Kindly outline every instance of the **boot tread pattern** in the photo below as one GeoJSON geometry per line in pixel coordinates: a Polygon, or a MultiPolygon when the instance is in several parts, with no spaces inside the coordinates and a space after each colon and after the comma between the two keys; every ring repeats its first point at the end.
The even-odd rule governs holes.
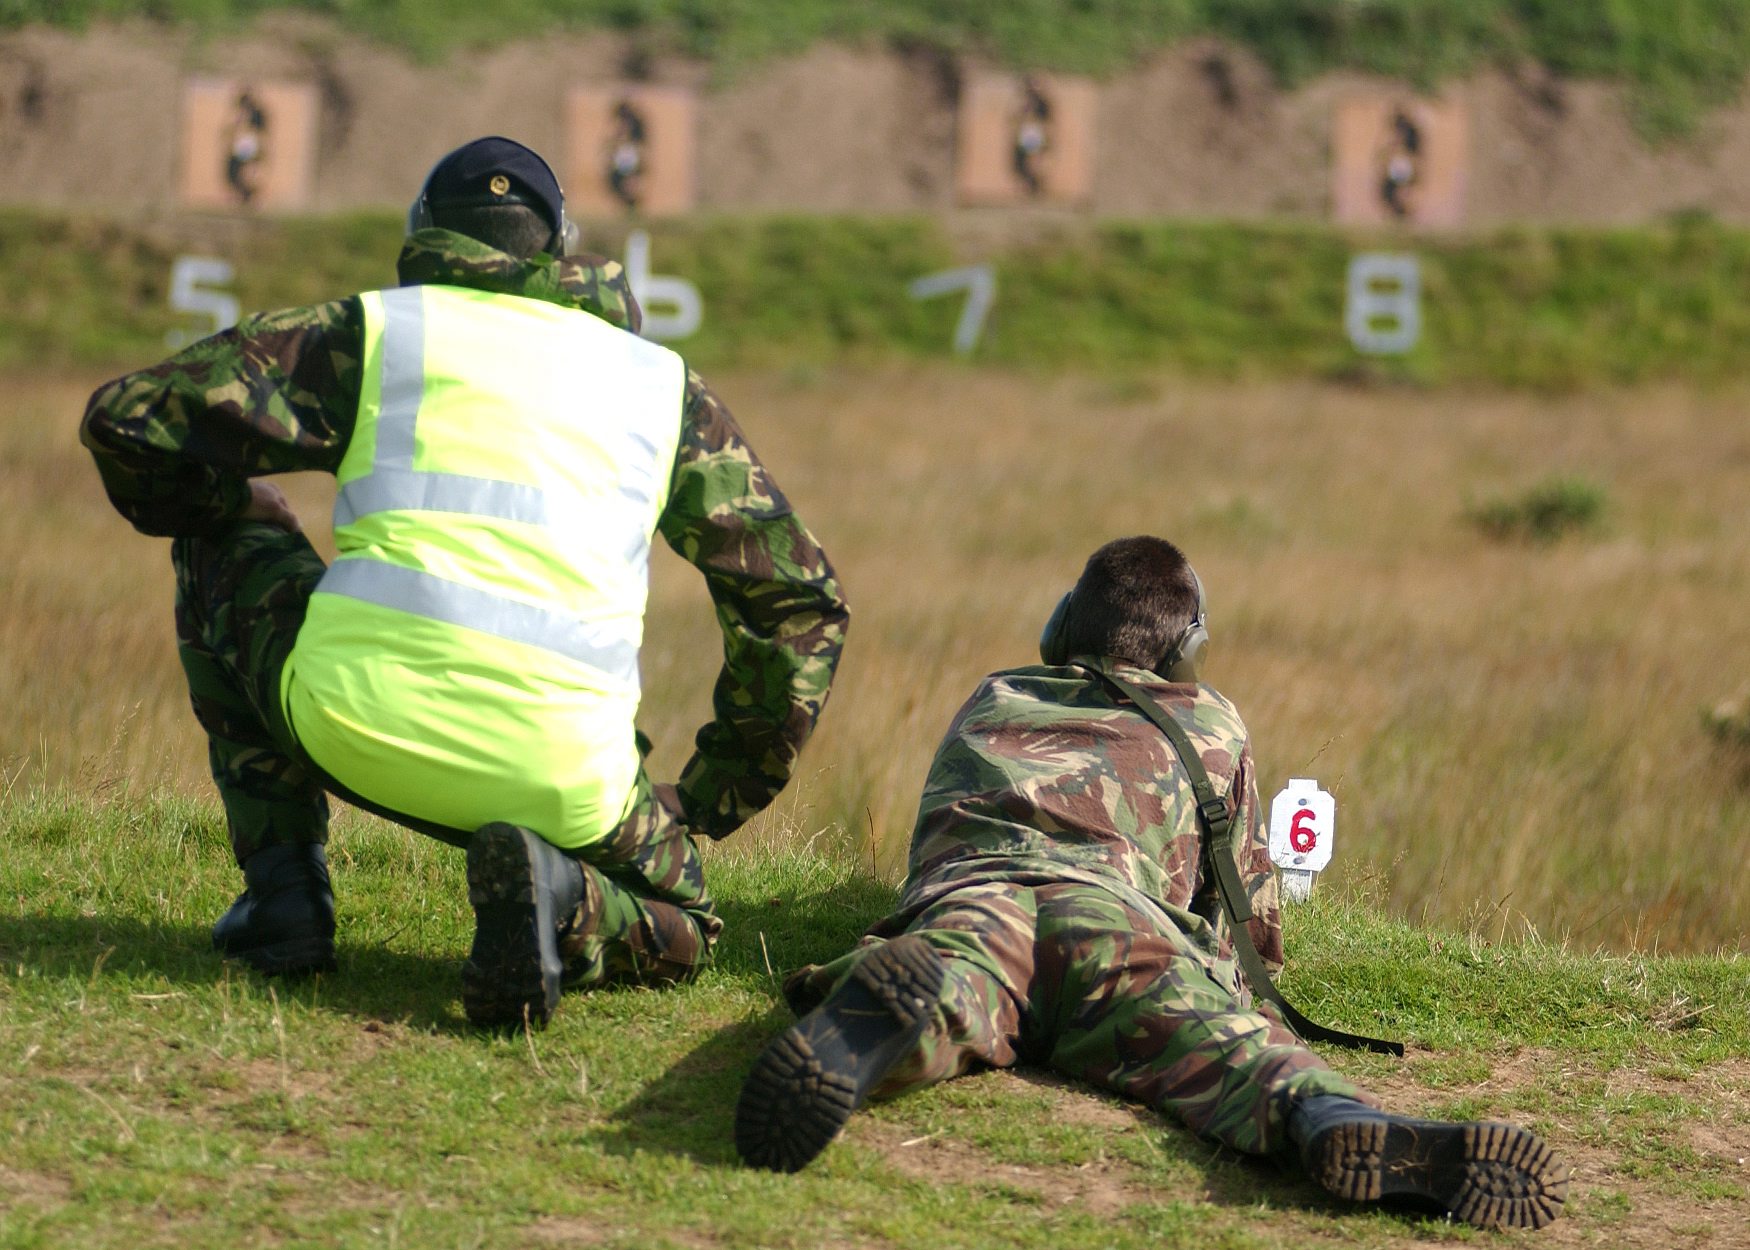
{"type": "Polygon", "coordinates": [[[827,1147],[876,1083],[913,1044],[929,1022],[945,977],[939,956],[922,940],[902,936],[880,947],[858,963],[845,986],[767,1046],[755,1062],[737,1101],[734,1138],[738,1154],[751,1165],[786,1172],[798,1171],[827,1147]]]}
{"type": "Polygon", "coordinates": [[[1405,1196],[1434,1201],[1458,1219],[1486,1229],[1542,1228],[1557,1217],[1565,1200],[1569,1175],[1567,1166],[1557,1161],[1548,1145],[1527,1129],[1505,1123],[1448,1123],[1395,1119],[1362,1119],[1335,1126],[1325,1134],[1313,1172],[1320,1185],[1338,1196],[1355,1202],[1405,1196]]]}
{"type": "Polygon", "coordinates": [[[806,1165],[832,1141],[856,1107],[856,1083],[845,1076],[825,1070],[806,1038],[793,1028],[774,1041],[761,1056],[743,1088],[738,1107],[735,1138],[738,1151],[751,1165],[792,1173],[806,1165]]]}
{"type": "Polygon", "coordinates": [[[476,936],[462,975],[464,1010],[470,1022],[481,1027],[545,1026],[558,1004],[558,979],[544,974],[539,935],[541,917],[531,849],[524,840],[531,836],[513,825],[485,825],[470,843],[467,856],[468,898],[476,914],[476,936]]]}
{"type": "Polygon", "coordinates": [[[922,941],[905,941],[896,939],[857,965],[852,974],[880,1003],[892,1018],[908,1028],[914,1025],[929,1009],[939,995],[943,979],[941,965],[932,948],[922,941]]]}

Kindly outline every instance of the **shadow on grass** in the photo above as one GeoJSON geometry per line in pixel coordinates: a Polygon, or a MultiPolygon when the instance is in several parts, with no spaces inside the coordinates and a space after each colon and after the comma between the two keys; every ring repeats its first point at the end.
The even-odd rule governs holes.
{"type": "Polygon", "coordinates": [[[794,896],[749,894],[744,883],[729,877],[731,892],[719,898],[717,907],[725,925],[714,958],[715,971],[765,987],[771,1000],[763,1014],[720,1029],[661,1074],[613,1116],[612,1126],[596,1136],[596,1144],[610,1153],[660,1152],[680,1156],[708,1166],[740,1166],[731,1139],[735,1103],[742,1081],[761,1048],[793,1020],[778,991],[783,975],[804,964],[831,960],[852,947],[863,932],[894,904],[894,887],[865,876],[852,876],[823,889],[794,896]]]}
{"type": "Polygon", "coordinates": [[[260,977],[241,962],[226,961],[213,951],[208,927],[146,922],[130,917],[48,915],[0,918],[0,963],[33,969],[44,977],[78,979],[97,986],[106,981],[167,981],[182,986],[205,987],[246,979],[271,987],[282,1000],[302,1001],[361,1017],[454,1033],[472,1032],[457,1008],[461,951],[452,959],[348,945],[342,933],[336,974],[290,980],[260,977]]]}
{"type": "Polygon", "coordinates": [[[609,1154],[661,1153],[681,1157],[709,1167],[741,1167],[732,1143],[734,1110],[741,1083],[761,1048],[790,1022],[789,1011],[776,1006],[761,1016],[722,1028],[675,1063],[614,1113],[610,1126],[594,1135],[594,1143],[609,1154]]]}
{"type": "Polygon", "coordinates": [[[865,876],[853,876],[824,890],[797,896],[769,895],[751,898],[732,893],[718,897],[718,911],[725,924],[714,958],[715,967],[731,974],[750,974],[762,980],[781,980],[786,973],[805,964],[827,962],[850,950],[865,931],[892,908],[897,896],[893,886],[865,876]]]}
{"type": "MultiPolygon", "coordinates": [[[[92,983],[161,980],[190,988],[244,980],[272,987],[281,999],[314,1004],[367,1019],[398,1022],[449,1034],[476,1034],[459,1010],[459,969],[467,948],[460,946],[448,957],[349,942],[345,924],[339,934],[337,973],[296,980],[260,977],[241,962],[223,960],[212,948],[208,926],[144,920],[134,916],[49,914],[0,917],[0,964],[30,968],[44,976],[92,983]]],[[[720,969],[769,984],[776,1004],[778,983],[766,973],[767,961],[777,975],[800,963],[829,958],[850,946],[892,900],[892,887],[855,877],[830,889],[799,897],[723,898],[719,907],[726,923],[715,961],[720,969]]]]}
{"type": "MultiPolygon", "coordinates": [[[[788,1011],[779,1006],[759,1017],[721,1029],[673,1065],[613,1115],[611,1126],[593,1135],[591,1143],[607,1153],[624,1156],[654,1153],[672,1155],[709,1168],[742,1168],[732,1140],[735,1105],[742,1081],[762,1047],[791,1021],[788,1011]]],[[[1149,1191],[1139,1178],[1131,1196],[1138,1203],[1199,1199],[1217,1207],[1292,1209],[1340,1213],[1347,1208],[1322,1194],[1287,1157],[1261,1158],[1240,1155],[1202,1141],[1170,1120],[1135,1104],[1125,1104],[1134,1114],[1143,1132],[1156,1132],[1163,1154],[1197,1171],[1202,1180],[1181,1192],[1149,1191]]],[[[1027,1084],[1095,1094],[1099,1092],[1045,1069],[1024,1066],[1011,1070],[1016,1079],[1027,1084]]],[[[1040,1165],[1031,1172],[1049,1189],[1051,1165],[1040,1165]]],[[[944,1175],[943,1181],[964,1180],[957,1175],[944,1175]]]]}

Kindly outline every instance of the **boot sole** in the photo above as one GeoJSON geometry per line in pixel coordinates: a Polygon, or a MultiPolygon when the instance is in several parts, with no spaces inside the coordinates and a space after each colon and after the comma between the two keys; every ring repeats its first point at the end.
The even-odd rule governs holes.
{"type": "Polygon", "coordinates": [[[1397,1119],[1362,1120],[1336,1125],[1318,1143],[1310,1166],[1315,1179],[1329,1191],[1353,1202],[1407,1197],[1435,1203],[1459,1220],[1488,1229],[1540,1229],[1557,1217],[1565,1200],[1570,1171],[1535,1134],[1518,1126],[1489,1122],[1457,1123],[1397,1119]]]}
{"type": "Polygon", "coordinates": [[[462,970],[463,1004],[468,1020],[476,1026],[498,1028],[545,1027],[559,1002],[563,969],[557,950],[556,928],[548,890],[540,882],[535,850],[529,843],[536,835],[513,825],[494,824],[481,827],[466,850],[469,897],[477,921],[471,953],[462,970]]]}
{"type": "Polygon", "coordinates": [[[243,949],[228,949],[215,943],[215,947],[225,958],[243,961],[262,975],[295,978],[321,973],[332,973],[338,969],[333,940],[311,937],[243,949]]]}
{"type": "Polygon", "coordinates": [[[749,1165],[784,1172],[798,1171],[824,1150],[886,1072],[915,1045],[929,1023],[943,986],[944,969],[938,954],[920,938],[902,936],[887,943],[855,965],[848,987],[772,1041],[754,1063],[737,1102],[734,1136],[737,1151],[749,1165]]]}

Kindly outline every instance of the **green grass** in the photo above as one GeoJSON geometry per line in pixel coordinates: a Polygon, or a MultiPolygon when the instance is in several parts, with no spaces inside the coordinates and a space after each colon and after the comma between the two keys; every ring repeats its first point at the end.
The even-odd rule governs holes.
{"type": "Polygon", "coordinates": [[[1288,84],[1336,69],[1356,69],[1430,83],[1490,64],[1516,69],[1538,60],[1558,73],[1620,79],[1633,84],[1639,122],[1651,138],[1691,131],[1702,109],[1734,96],[1750,63],[1750,16],[1737,0],[1336,0],[957,0],[877,0],[856,4],[817,0],[507,0],[490,6],[450,0],[0,0],[0,28],[41,21],[79,28],[93,21],[141,16],[222,31],[274,9],[297,9],[330,16],[349,28],[430,58],[463,47],[564,29],[627,31],[649,46],[675,49],[731,72],[822,40],[879,40],[906,47],[991,56],[1012,65],[1105,74],[1188,37],[1214,35],[1250,50],[1288,84]]]}
{"type": "MultiPolygon", "coordinates": [[[[459,1016],[457,969],[470,924],[456,853],[370,820],[344,819],[331,847],[339,894],[341,972],[296,986],[261,980],[212,956],[205,930],[237,886],[215,807],[121,789],[100,801],[41,789],[0,799],[0,1124],[0,1246],[529,1245],[792,1247],[1288,1247],[1321,1240],[1366,1247],[1476,1239],[1428,1219],[1341,1210],[1282,1170],[1222,1156],[1148,1113],[1038,1077],[976,1075],[864,1112],[813,1168],[793,1177],[741,1170],[728,1142],[729,1113],[745,1066],[784,1020],[771,971],[839,952],[892,898],[856,864],[787,840],[768,823],[713,851],[709,869],[728,923],[716,966],[697,984],[670,992],[614,991],[567,999],[549,1031],[510,1039],[473,1033],[459,1016]]],[[[1741,958],[1615,958],[1536,944],[1497,944],[1386,922],[1366,898],[1323,893],[1290,915],[1288,993],[1316,1018],[1411,1039],[1407,1061],[1334,1052],[1333,1063],[1386,1090],[1394,1110],[1524,1119],[1582,1160],[1568,1218],[1583,1241],[1670,1224],[1700,1238],[1742,1227],[1750,1204],[1740,1166],[1708,1142],[1744,1140],[1750,1118],[1742,1087],[1750,1050],[1750,984],[1741,958]]]]}
{"type": "MultiPolygon", "coordinates": [[[[766,367],[807,373],[844,363],[947,358],[961,300],[914,301],[905,290],[911,278],[956,264],[987,260],[998,271],[997,299],[974,361],[1033,370],[1104,372],[1121,392],[1127,376],[1160,369],[1219,378],[1315,377],[1431,386],[1462,384],[1562,390],[1679,379],[1714,382],[1750,376],[1750,231],[1695,220],[1637,230],[1516,230],[1473,239],[1371,241],[1328,228],[1197,223],[1117,222],[1073,228],[996,250],[962,241],[927,218],[704,218],[661,226],[653,237],[653,268],[695,281],[705,298],[705,326],[682,350],[700,368],[766,367]],[[1412,247],[1422,262],[1424,332],[1412,354],[1389,358],[1362,356],[1343,330],[1348,264],[1358,251],[1412,247]]],[[[316,301],[391,283],[401,224],[387,213],[252,223],[197,245],[107,222],[14,210],[0,214],[0,367],[75,365],[134,367],[158,356],[177,318],[167,305],[171,266],[179,253],[213,253],[233,261],[236,293],[246,311],[316,301]]],[[[594,229],[586,246],[620,254],[625,226],[594,229]]]]}

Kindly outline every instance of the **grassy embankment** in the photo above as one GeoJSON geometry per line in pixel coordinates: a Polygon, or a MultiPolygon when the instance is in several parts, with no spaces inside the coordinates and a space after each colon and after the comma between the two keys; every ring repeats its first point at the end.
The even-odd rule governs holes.
{"type": "Polygon", "coordinates": [[[1750,64],[1750,15],[1737,0],[1376,0],[1342,5],[1325,0],[1087,0],[1071,5],[1052,0],[871,0],[852,5],[830,0],[777,0],[731,5],[709,0],[504,0],[486,7],[467,0],[381,0],[367,5],[339,0],[0,0],[0,28],[38,21],[77,26],[96,20],[140,16],[189,22],[208,30],[241,23],[273,9],[294,9],[332,16],[350,28],[431,57],[465,46],[566,29],[605,29],[629,33],[648,48],[673,48],[730,72],[824,39],[883,40],[903,47],[988,55],[1017,66],[1099,73],[1114,70],[1181,39],[1211,35],[1250,50],[1289,84],[1328,70],[1348,68],[1430,83],[1492,64],[1517,73],[1534,61],[1561,75],[1612,78],[1630,83],[1638,122],[1651,138],[1690,131],[1704,108],[1735,95],[1750,64]]]}
{"type": "MultiPolygon", "coordinates": [[[[652,268],[695,281],[707,302],[704,329],[683,348],[699,367],[807,369],[945,357],[962,301],[954,296],[919,302],[906,293],[911,279],[953,265],[987,261],[995,266],[999,296],[974,361],[1052,372],[1135,373],[1161,368],[1219,378],[1323,378],[1564,389],[1669,380],[1716,383],[1750,375],[1750,231],[1694,220],[1640,230],[1520,230],[1476,238],[1354,237],[1326,227],[1129,222],[1034,228],[1032,237],[1003,244],[951,232],[926,219],[707,218],[655,227],[652,268]],[[1347,266],[1357,252],[1413,251],[1421,261],[1424,332],[1412,355],[1391,359],[1361,357],[1343,334],[1347,266]]],[[[245,311],[308,302],[391,282],[401,223],[389,214],[273,222],[215,218],[181,229],[201,241],[180,243],[169,233],[16,210],[0,213],[0,368],[34,365],[109,366],[160,355],[165,333],[179,322],[167,304],[172,262],[187,251],[224,257],[236,267],[235,291],[245,311]]],[[[585,236],[589,248],[619,255],[626,225],[596,225],[585,236]]]]}
{"type": "MultiPolygon", "coordinates": [[[[729,1142],[730,1109],[747,1063],[784,1020],[771,970],[836,953],[886,901],[887,890],[846,858],[801,848],[772,827],[754,844],[714,848],[711,868],[729,925],[716,968],[677,992],[611,992],[566,1001],[548,1032],[505,1040],[473,1033],[460,1018],[456,968],[470,925],[457,856],[369,821],[349,820],[335,843],[342,935],[340,974],[302,985],[271,984],[220,964],[206,949],[206,926],[236,888],[211,808],[123,787],[95,801],[7,791],[0,899],[0,1247],[464,1246],[823,1247],[1244,1248],[1477,1244],[1468,1232],[1416,1217],[1347,1211],[1283,1171],[1221,1155],[1142,1110],[1068,1089],[1039,1075],[975,1075],[861,1114],[814,1168],[791,1178],[740,1170],[729,1142]]],[[[1741,1247],[1750,1211],[1743,1157],[1750,1132],[1750,985],[1742,958],[1615,957],[1433,933],[1384,920],[1375,905],[1322,892],[1289,917],[1289,991],[1315,1016],[1410,1039],[1404,1062],[1337,1052],[1331,1058],[1403,1111],[1458,1117],[1512,1117],[1543,1131],[1575,1169],[1567,1216],[1534,1238],[1539,1246],[1741,1247]]]]}

